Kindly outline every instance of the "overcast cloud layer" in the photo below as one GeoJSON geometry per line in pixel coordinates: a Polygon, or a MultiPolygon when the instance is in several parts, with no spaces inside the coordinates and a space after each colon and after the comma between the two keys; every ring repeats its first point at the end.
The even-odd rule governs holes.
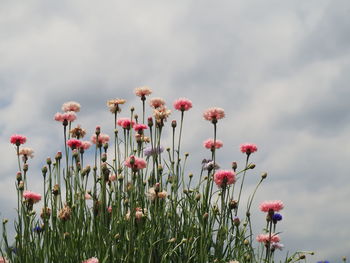
{"type": "MultiPolygon", "coordinates": [[[[0,178],[1,217],[13,217],[16,198],[14,184],[16,169],[16,155],[8,139],[14,132],[28,136],[28,147],[34,148],[36,156],[31,162],[29,184],[33,190],[41,191],[41,168],[47,156],[52,156],[63,147],[61,126],[51,119],[65,101],[75,100],[83,104],[78,122],[88,129],[90,136],[98,123],[111,135],[113,118],[106,108],[106,100],[117,97],[129,100],[124,112],[133,105],[140,109],[140,103],[132,93],[135,87],[145,85],[152,87],[156,96],[164,97],[170,105],[177,97],[189,97],[195,106],[186,116],[185,125],[184,151],[190,152],[192,158],[189,170],[196,173],[202,160],[207,154],[201,145],[203,140],[212,135],[211,125],[201,118],[202,111],[211,105],[225,108],[227,118],[219,124],[218,138],[224,141],[224,147],[219,153],[220,164],[228,168],[232,160],[243,161],[244,157],[238,150],[241,142],[256,142],[260,150],[252,157],[258,166],[247,182],[247,190],[253,188],[260,172],[269,171],[268,179],[258,193],[253,214],[258,229],[262,227],[264,218],[257,208],[260,201],[281,198],[285,204],[282,238],[287,250],[314,250],[317,254],[309,261],[326,260],[339,263],[342,256],[350,256],[350,213],[349,209],[350,185],[348,164],[350,159],[350,87],[350,2],[346,0],[303,0],[283,1],[277,0],[195,1],[117,1],[80,1],[2,1],[0,11],[0,178]]],[[[172,118],[179,118],[175,112],[172,118]]]]}

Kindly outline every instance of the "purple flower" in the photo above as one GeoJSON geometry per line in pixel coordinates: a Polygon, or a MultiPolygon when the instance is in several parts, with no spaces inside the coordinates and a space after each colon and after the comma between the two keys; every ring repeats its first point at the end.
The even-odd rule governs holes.
{"type": "Polygon", "coordinates": [[[149,157],[153,155],[157,155],[161,154],[164,150],[165,149],[161,146],[154,148],[151,147],[153,146],[149,146],[144,149],[144,153],[146,157],[149,157]]]}

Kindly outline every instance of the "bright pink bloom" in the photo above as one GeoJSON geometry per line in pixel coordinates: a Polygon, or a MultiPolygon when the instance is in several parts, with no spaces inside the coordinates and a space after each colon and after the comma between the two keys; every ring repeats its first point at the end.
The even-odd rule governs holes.
{"type": "Polygon", "coordinates": [[[40,201],[41,199],[41,195],[27,190],[23,192],[23,197],[27,200],[31,201],[32,203],[36,203],[40,201]]]}
{"type": "MultiPolygon", "coordinates": [[[[214,147],[214,140],[212,139],[207,139],[207,140],[203,142],[203,146],[208,149],[213,149],[214,147]]],[[[215,143],[215,148],[218,149],[222,147],[223,146],[223,142],[220,140],[216,140],[215,143]]]]}
{"type": "Polygon", "coordinates": [[[258,148],[257,149],[257,145],[251,143],[247,143],[245,144],[241,144],[240,147],[241,152],[244,153],[250,154],[256,152],[258,148]]]}
{"type": "Polygon", "coordinates": [[[276,234],[272,233],[271,236],[271,240],[270,238],[270,234],[259,234],[256,239],[256,240],[261,243],[266,243],[270,241],[270,243],[274,242],[275,243],[280,242],[280,237],[276,234]]]}
{"type": "Polygon", "coordinates": [[[134,169],[132,170],[137,170],[146,168],[147,164],[147,163],[144,159],[135,157],[136,156],[132,155],[126,160],[124,164],[128,167],[134,169]]]}
{"type": "Polygon", "coordinates": [[[225,113],[223,109],[221,108],[213,107],[215,108],[210,108],[206,110],[203,114],[204,119],[208,120],[209,121],[216,121],[225,117],[225,113]]]}
{"type": "Polygon", "coordinates": [[[18,146],[25,143],[26,141],[26,137],[22,135],[15,134],[10,137],[10,141],[11,143],[16,145],[17,146],[18,146]]]}
{"type": "Polygon", "coordinates": [[[82,143],[80,140],[76,139],[70,139],[66,142],[68,146],[72,149],[76,149],[81,147],[82,143]]]}
{"type": "Polygon", "coordinates": [[[259,207],[262,212],[267,212],[272,211],[277,212],[283,209],[284,207],[284,205],[282,201],[280,200],[274,200],[272,201],[265,201],[261,203],[259,207]]]}
{"type": "Polygon", "coordinates": [[[85,150],[89,149],[91,146],[92,145],[91,142],[87,141],[82,141],[81,144],[81,148],[85,150]]]}
{"type": "Polygon", "coordinates": [[[129,129],[132,128],[135,123],[136,122],[132,121],[128,118],[119,118],[117,121],[117,125],[118,125],[125,129],[129,129]]]}
{"type": "Polygon", "coordinates": [[[64,122],[65,120],[70,122],[74,122],[72,121],[76,120],[76,115],[74,111],[67,111],[69,112],[61,113],[57,113],[54,115],[54,119],[57,121],[64,122]]]}
{"type": "Polygon", "coordinates": [[[99,260],[97,258],[93,257],[91,258],[86,260],[81,263],[99,263],[99,260]]]}
{"type": "Polygon", "coordinates": [[[214,180],[217,185],[217,186],[222,188],[228,185],[235,183],[236,179],[236,175],[233,171],[229,170],[218,170],[214,175],[214,180]]]}
{"type": "Polygon", "coordinates": [[[177,100],[176,100],[173,105],[176,110],[182,111],[186,111],[190,109],[191,107],[192,109],[192,103],[189,99],[185,98],[181,98],[177,100]]]}
{"type": "Polygon", "coordinates": [[[152,98],[149,103],[153,108],[158,108],[165,105],[165,101],[161,98],[152,98]]]}
{"type": "Polygon", "coordinates": [[[150,95],[152,92],[152,91],[149,87],[143,86],[144,87],[139,87],[134,90],[135,95],[140,97],[143,98],[146,96],[150,95]]]}
{"type": "MultiPolygon", "coordinates": [[[[100,144],[104,144],[108,142],[109,142],[110,137],[106,134],[100,133],[98,137],[98,143],[100,144]]],[[[91,138],[92,143],[96,144],[97,136],[95,133],[91,138]]]]}
{"type": "Polygon", "coordinates": [[[64,103],[62,107],[62,111],[67,112],[71,111],[75,112],[79,112],[80,110],[81,105],[78,103],[73,101],[69,101],[69,102],[64,103]]]}
{"type": "Polygon", "coordinates": [[[142,131],[146,129],[147,129],[147,125],[143,124],[135,124],[133,127],[135,131],[140,131],[141,130],[142,131]]]}

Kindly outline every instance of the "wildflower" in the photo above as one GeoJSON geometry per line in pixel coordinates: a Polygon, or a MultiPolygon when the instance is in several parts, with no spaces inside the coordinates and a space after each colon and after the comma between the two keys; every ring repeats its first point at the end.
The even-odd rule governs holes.
{"type": "Polygon", "coordinates": [[[86,141],[82,141],[81,144],[80,148],[84,150],[85,150],[89,149],[92,144],[90,143],[92,142],[86,141]]]}
{"type": "Polygon", "coordinates": [[[146,162],[144,159],[135,157],[136,156],[132,155],[126,160],[125,161],[125,166],[126,166],[133,169],[135,171],[146,168],[147,163],[146,162]]]}
{"type": "Polygon", "coordinates": [[[33,155],[34,151],[30,148],[29,148],[23,147],[25,148],[21,148],[19,152],[19,155],[21,155],[26,159],[28,159],[28,157],[32,158],[35,156],[33,155]]]}
{"type": "Polygon", "coordinates": [[[141,100],[145,100],[145,96],[149,96],[152,92],[152,91],[149,87],[145,86],[141,87],[139,87],[134,90],[135,95],[142,98],[141,99],[141,100]]]}
{"type": "Polygon", "coordinates": [[[109,181],[111,182],[116,181],[117,177],[117,175],[113,174],[114,175],[109,175],[109,181]]]}
{"type": "Polygon", "coordinates": [[[70,207],[66,204],[65,205],[59,212],[58,217],[58,218],[64,221],[66,221],[70,219],[72,211],[70,207]]]}
{"type": "Polygon", "coordinates": [[[214,161],[210,160],[203,160],[202,165],[203,163],[203,169],[206,170],[210,171],[214,169],[216,170],[221,168],[220,167],[216,162],[214,165],[214,161]]]}
{"type": "Polygon", "coordinates": [[[84,199],[87,200],[91,200],[92,198],[92,197],[87,191],[84,196],[84,199]]]}
{"type": "Polygon", "coordinates": [[[26,141],[26,137],[22,135],[15,134],[10,137],[10,141],[11,143],[17,145],[15,146],[20,146],[20,145],[25,143],[26,141]]]}
{"type": "Polygon", "coordinates": [[[225,115],[224,110],[222,108],[218,108],[214,107],[215,108],[210,108],[206,110],[203,114],[204,119],[212,122],[214,123],[218,122],[216,121],[225,117],[225,115]]]}
{"type": "Polygon", "coordinates": [[[250,143],[245,143],[247,144],[242,144],[240,145],[240,149],[242,153],[246,153],[248,155],[257,151],[257,145],[250,143]]]}
{"type": "Polygon", "coordinates": [[[235,174],[233,171],[227,170],[218,170],[214,175],[214,180],[218,187],[223,188],[224,188],[228,185],[235,183],[236,179],[235,174]]]}
{"type": "Polygon", "coordinates": [[[173,105],[175,109],[184,112],[182,111],[187,111],[192,108],[192,103],[189,99],[185,98],[181,98],[177,100],[176,100],[173,105]]]}
{"type": "Polygon", "coordinates": [[[258,242],[262,243],[266,243],[270,242],[272,243],[276,243],[280,242],[280,237],[276,234],[272,233],[270,238],[270,234],[259,234],[256,239],[258,242]]]}
{"type": "Polygon", "coordinates": [[[107,105],[109,108],[110,112],[115,114],[116,113],[121,111],[121,108],[118,106],[125,103],[127,101],[123,99],[111,99],[113,100],[109,100],[107,101],[107,105]]]}
{"type": "Polygon", "coordinates": [[[82,143],[80,140],[74,139],[70,139],[66,142],[69,147],[73,150],[81,147],[82,143]]]}
{"type": "Polygon", "coordinates": [[[72,121],[76,120],[76,115],[74,111],[70,111],[63,113],[59,113],[57,112],[54,116],[54,120],[61,122],[65,125],[68,125],[65,123],[70,122],[74,122],[72,121]]]}
{"type": "Polygon", "coordinates": [[[161,98],[155,97],[157,98],[152,98],[149,103],[151,106],[152,107],[155,109],[165,105],[165,101],[161,98]]]}
{"type": "Polygon", "coordinates": [[[167,106],[161,106],[159,107],[155,109],[154,108],[153,114],[157,122],[161,122],[166,121],[169,116],[171,113],[172,112],[165,107],[167,106]]]}
{"type": "Polygon", "coordinates": [[[272,220],[275,225],[277,222],[277,221],[281,221],[282,219],[282,215],[278,213],[274,213],[273,217],[272,215],[272,220]]]}
{"type": "Polygon", "coordinates": [[[147,125],[143,124],[135,124],[133,127],[135,131],[139,132],[144,130],[147,129],[147,125]]]}
{"type": "Polygon", "coordinates": [[[40,201],[41,199],[41,195],[27,190],[23,192],[23,197],[28,201],[33,204],[34,203],[36,203],[40,201]]]}
{"type": "Polygon", "coordinates": [[[283,244],[276,242],[272,242],[271,245],[271,250],[277,250],[275,249],[283,250],[284,246],[283,244]]]}
{"type": "Polygon", "coordinates": [[[99,260],[97,258],[93,257],[91,258],[86,260],[81,263],[99,263],[99,260]]]}
{"type": "Polygon", "coordinates": [[[110,205],[108,208],[107,206],[107,211],[108,213],[112,213],[112,207],[110,205]]]}
{"type": "Polygon", "coordinates": [[[262,212],[268,212],[270,211],[277,212],[283,209],[284,207],[284,205],[282,201],[280,200],[275,200],[273,201],[265,201],[261,203],[259,207],[262,212]]]}
{"type": "Polygon", "coordinates": [[[37,226],[33,228],[33,231],[39,234],[40,233],[45,229],[41,228],[43,227],[37,226]]]}
{"type": "Polygon", "coordinates": [[[96,144],[97,140],[98,142],[98,144],[102,145],[108,142],[110,138],[107,134],[100,133],[98,136],[98,140],[97,137],[97,136],[95,133],[91,138],[92,143],[96,144]]]}
{"type": "Polygon", "coordinates": [[[70,130],[70,132],[73,138],[77,138],[78,139],[83,138],[86,134],[86,130],[80,127],[82,126],[78,125],[77,127],[70,130]]]}
{"type": "Polygon", "coordinates": [[[43,219],[49,219],[51,214],[51,209],[48,207],[43,207],[41,211],[41,213],[40,217],[43,219]]]}
{"type": "Polygon", "coordinates": [[[156,187],[150,187],[147,195],[149,198],[149,199],[153,201],[158,198],[159,199],[165,199],[167,195],[167,192],[163,190],[163,191],[160,192],[159,189],[157,191],[156,187]]]}
{"type": "Polygon", "coordinates": [[[81,105],[79,103],[72,101],[71,101],[64,103],[62,106],[62,111],[67,112],[71,111],[74,112],[79,112],[80,110],[81,105]]]}
{"type": "Polygon", "coordinates": [[[117,121],[117,125],[118,125],[125,129],[129,129],[133,127],[135,123],[136,122],[132,121],[128,118],[119,118],[117,121]]]}
{"type": "MultiPolygon", "coordinates": [[[[135,207],[135,218],[138,222],[139,221],[145,216],[145,213],[147,213],[147,209],[146,208],[142,209],[141,207],[137,207],[136,209],[135,207]]],[[[126,215],[126,219],[129,220],[130,218],[130,213],[129,211],[126,215]]]]}
{"type": "Polygon", "coordinates": [[[161,154],[164,150],[164,147],[162,146],[155,147],[149,146],[144,149],[144,155],[147,157],[154,156],[152,155],[157,155],[161,154]]]}
{"type": "Polygon", "coordinates": [[[217,140],[215,141],[215,145],[214,144],[214,140],[212,139],[208,139],[203,142],[203,145],[205,148],[213,150],[215,146],[216,149],[218,149],[222,147],[223,146],[223,142],[221,140],[217,140]]]}
{"type": "Polygon", "coordinates": [[[2,257],[0,257],[0,263],[6,263],[9,262],[5,259],[7,258],[2,257]]]}

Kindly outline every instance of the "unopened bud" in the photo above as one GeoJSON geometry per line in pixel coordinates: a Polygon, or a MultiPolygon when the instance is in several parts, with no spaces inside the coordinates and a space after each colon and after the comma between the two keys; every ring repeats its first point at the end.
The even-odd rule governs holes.
{"type": "Polygon", "coordinates": [[[257,166],[255,164],[249,164],[248,169],[253,169],[257,166]]]}
{"type": "Polygon", "coordinates": [[[195,196],[195,200],[198,201],[201,199],[201,195],[199,193],[195,196]]]}
{"type": "Polygon", "coordinates": [[[264,179],[267,177],[267,173],[265,172],[261,174],[261,178],[264,179]]]}
{"type": "Polygon", "coordinates": [[[52,163],[52,161],[50,157],[49,156],[46,160],[47,165],[49,165],[49,167],[52,163]]]}
{"type": "Polygon", "coordinates": [[[235,172],[237,168],[238,167],[237,162],[233,161],[235,162],[232,162],[232,168],[234,171],[235,172]]]}
{"type": "Polygon", "coordinates": [[[176,120],[173,120],[171,123],[172,128],[176,128],[177,124],[176,120]]]}

